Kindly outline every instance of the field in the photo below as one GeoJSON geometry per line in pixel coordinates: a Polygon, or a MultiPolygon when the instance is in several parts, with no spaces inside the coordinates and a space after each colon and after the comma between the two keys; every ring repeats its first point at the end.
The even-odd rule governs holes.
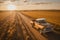
{"type": "MultiPolygon", "coordinates": [[[[37,19],[37,18],[46,18],[46,19],[48,22],[55,24],[56,26],[55,27],[56,29],[54,29],[60,32],[60,10],[25,10],[25,11],[19,11],[19,12],[24,14],[30,17],[32,17],[32,18],[37,19]],[[58,29],[58,30],[57,29],[58,29]]],[[[13,11],[0,11],[0,20],[3,20],[5,17],[9,16],[13,11]]],[[[14,14],[14,13],[13,13],[14,14]]]]}
{"type": "Polygon", "coordinates": [[[10,15],[11,13],[7,11],[0,11],[0,20],[2,20],[6,17],[10,15]]]}
{"type": "MultiPolygon", "coordinates": [[[[46,18],[47,21],[55,24],[60,25],[60,10],[32,10],[26,11],[28,10],[24,11],[21,11],[22,13],[31,17],[36,19],[37,18],[46,18]]],[[[0,11],[0,20],[1,20],[7,16],[11,14],[11,12],[7,11],[0,11]]]]}
{"type": "Polygon", "coordinates": [[[55,24],[60,25],[60,10],[34,10],[32,11],[22,11],[23,14],[27,15],[36,19],[37,18],[46,18],[47,21],[55,24]]]}

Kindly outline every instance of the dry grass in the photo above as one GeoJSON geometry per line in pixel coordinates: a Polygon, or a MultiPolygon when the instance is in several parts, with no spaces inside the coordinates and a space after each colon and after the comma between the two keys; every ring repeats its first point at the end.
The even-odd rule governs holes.
{"type": "Polygon", "coordinates": [[[60,25],[60,10],[45,10],[47,11],[43,10],[38,10],[40,11],[34,10],[36,11],[22,11],[23,13],[31,17],[36,18],[46,18],[47,20],[48,21],[52,23],[60,25]]]}
{"type": "MultiPolygon", "coordinates": [[[[36,18],[46,18],[47,20],[48,21],[52,23],[54,23],[60,25],[60,10],[47,10],[49,11],[45,10],[47,11],[43,10],[36,10],[34,11],[22,11],[23,13],[31,17],[36,18]]],[[[4,18],[10,14],[9,11],[0,11],[0,20],[4,18]]]]}
{"type": "Polygon", "coordinates": [[[1,20],[8,16],[9,15],[10,15],[8,11],[0,11],[0,20],[1,20]]]}

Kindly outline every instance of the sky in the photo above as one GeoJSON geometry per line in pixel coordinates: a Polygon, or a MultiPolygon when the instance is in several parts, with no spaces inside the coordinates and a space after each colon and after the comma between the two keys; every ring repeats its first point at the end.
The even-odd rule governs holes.
{"type": "Polygon", "coordinates": [[[32,0],[32,2],[60,2],[60,0],[32,0]]]}
{"type": "Polygon", "coordinates": [[[60,0],[18,0],[10,1],[12,0],[7,0],[3,1],[5,0],[0,0],[0,10],[8,10],[7,7],[7,5],[11,4],[16,6],[16,10],[54,10],[52,9],[56,10],[60,10],[60,0]],[[2,2],[4,3],[1,3],[2,2]]]}

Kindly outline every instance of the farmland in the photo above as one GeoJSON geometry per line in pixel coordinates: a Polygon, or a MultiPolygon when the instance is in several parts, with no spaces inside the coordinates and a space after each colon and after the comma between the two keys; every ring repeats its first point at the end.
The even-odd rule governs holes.
{"type": "Polygon", "coordinates": [[[46,18],[47,21],[55,24],[60,25],[60,10],[31,10],[33,11],[29,10],[31,11],[22,11],[22,13],[31,17],[36,19],[37,18],[46,18]]]}
{"type": "Polygon", "coordinates": [[[12,13],[8,11],[0,11],[0,20],[1,20],[10,15],[12,13]]]}

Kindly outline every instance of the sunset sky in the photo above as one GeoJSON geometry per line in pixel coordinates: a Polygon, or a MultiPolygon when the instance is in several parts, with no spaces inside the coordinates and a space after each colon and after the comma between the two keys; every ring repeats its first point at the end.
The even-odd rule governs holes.
{"type": "MultiPolygon", "coordinates": [[[[17,7],[16,8],[15,10],[49,10],[47,9],[52,10],[50,9],[60,10],[60,0],[18,0],[10,1],[12,0],[6,1],[8,0],[4,1],[0,0],[0,10],[8,10],[8,5],[12,5],[17,7]],[[1,3],[2,2],[4,3],[1,3]]],[[[12,8],[13,8],[13,7],[12,6],[12,8]]]]}

